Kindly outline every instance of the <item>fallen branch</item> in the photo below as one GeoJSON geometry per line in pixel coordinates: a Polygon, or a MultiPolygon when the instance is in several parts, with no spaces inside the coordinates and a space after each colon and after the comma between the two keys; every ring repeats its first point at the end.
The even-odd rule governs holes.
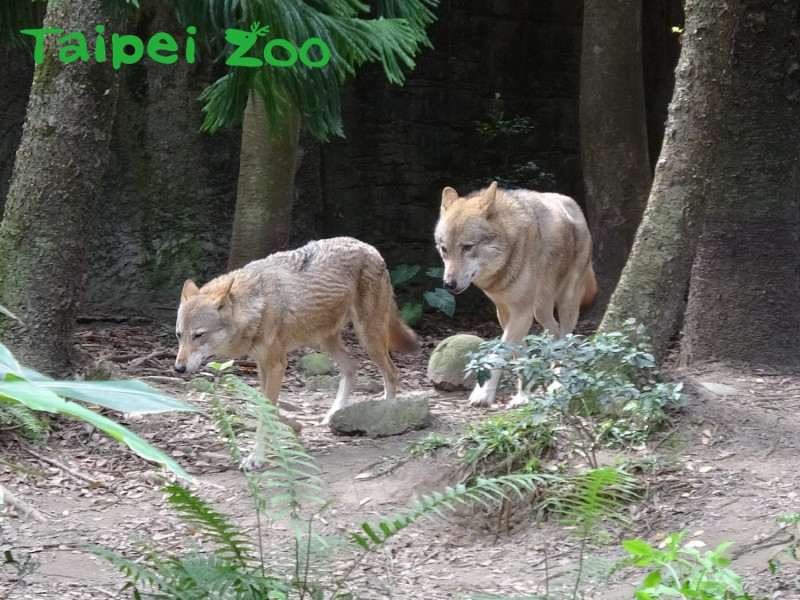
{"type": "Polygon", "coordinates": [[[19,511],[24,519],[30,516],[40,523],[44,523],[48,521],[48,519],[41,511],[17,497],[4,486],[0,482],[0,504],[6,504],[11,506],[19,511]]]}
{"type": "Polygon", "coordinates": [[[177,357],[175,351],[161,349],[146,355],[137,354],[125,354],[116,356],[112,356],[107,359],[113,362],[119,363],[132,361],[131,366],[137,367],[149,360],[154,359],[173,358],[177,357]]]}
{"type": "Polygon", "coordinates": [[[74,478],[87,483],[93,486],[103,485],[102,484],[55,460],[42,455],[30,449],[26,448],[27,452],[36,458],[44,462],[61,469],[74,478]]]}

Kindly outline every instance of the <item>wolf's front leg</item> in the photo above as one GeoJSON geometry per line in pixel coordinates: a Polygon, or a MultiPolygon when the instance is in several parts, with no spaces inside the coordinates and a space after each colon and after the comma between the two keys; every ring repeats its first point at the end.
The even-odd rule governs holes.
{"type": "MultiPolygon", "coordinates": [[[[257,359],[258,368],[261,381],[261,392],[268,400],[277,406],[277,401],[284,373],[288,362],[284,354],[279,360],[273,360],[265,364],[257,359]]],[[[260,469],[263,465],[267,440],[267,434],[265,424],[259,419],[256,434],[256,438],[254,447],[250,454],[242,461],[241,468],[248,471],[260,469]]],[[[279,412],[279,419],[290,426],[298,434],[302,425],[279,412]]]]}

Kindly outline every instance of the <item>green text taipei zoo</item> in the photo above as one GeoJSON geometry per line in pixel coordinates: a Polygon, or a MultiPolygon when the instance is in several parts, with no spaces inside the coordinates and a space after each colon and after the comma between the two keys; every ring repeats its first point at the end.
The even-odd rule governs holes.
{"type": "MultiPolygon", "coordinates": [[[[38,65],[44,61],[44,38],[49,35],[58,35],[58,59],[66,64],[80,60],[86,62],[93,59],[97,62],[106,62],[109,54],[113,68],[118,69],[124,64],[133,64],[141,60],[145,54],[155,62],[167,65],[177,63],[180,53],[188,64],[194,63],[196,58],[195,42],[196,26],[186,27],[187,37],[183,47],[168,33],[160,32],[152,35],[146,43],[138,36],[113,33],[110,40],[110,49],[103,25],[97,25],[95,29],[97,36],[93,43],[88,42],[85,36],[79,32],[64,34],[64,30],[56,28],[21,30],[21,33],[35,38],[34,59],[38,65]]],[[[226,61],[226,65],[244,67],[260,67],[266,65],[274,67],[290,67],[299,62],[308,67],[323,67],[330,61],[331,53],[326,43],[319,38],[313,37],[305,41],[299,48],[289,41],[281,38],[273,38],[267,42],[260,56],[252,52],[258,38],[267,36],[270,27],[255,23],[249,31],[227,28],[224,39],[235,47],[226,61]]]]}

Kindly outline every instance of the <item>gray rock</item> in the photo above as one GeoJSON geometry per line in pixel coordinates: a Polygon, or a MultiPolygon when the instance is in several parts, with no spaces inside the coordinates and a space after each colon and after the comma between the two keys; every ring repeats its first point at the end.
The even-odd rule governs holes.
{"type": "Polygon", "coordinates": [[[375,438],[401,434],[408,431],[424,428],[428,425],[430,412],[428,396],[402,396],[386,401],[371,401],[361,402],[347,406],[333,414],[330,421],[330,428],[333,433],[349,435],[362,434],[375,438]]]}
{"type": "Polygon", "coordinates": [[[324,354],[320,353],[311,353],[300,358],[298,362],[298,367],[305,376],[318,376],[333,373],[334,367],[332,360],[324,354]]]}
{"type": "Polygon", "coordinates": [[[467,390],[472,389],[476,383],[475,373],[467,377],[464,373],[464,369],[469,361],[469,355],[473,352],[477,351],[478,347],[484,340],[477,336],[465,334],[459,334],[447,338],[438,344],[431,356],[428,364],[427,375],[435,388],[444,391],[467,390]]]}
{"type": "Polygon", "coordinates": [[[720,396],[729,396],[738,394],[739,390],[735,387],[726,384],[722,384],[713,382],[708,382],[704,381],[700,383],[704,388],[713,393],[720,396]]]}

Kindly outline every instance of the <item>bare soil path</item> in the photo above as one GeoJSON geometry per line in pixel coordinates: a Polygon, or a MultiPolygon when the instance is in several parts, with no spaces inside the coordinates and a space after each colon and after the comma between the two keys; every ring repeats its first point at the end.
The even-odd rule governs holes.
{"type": "MultiPolygon", "coordinates": [[[[659,439],[626,455],[646,463],[657,458],[658,472],[649,478],[650,494],[644,502],[629,509],[634,527],[593,552],[610,559],[620,558],[619,540],[636,536],[657,544],[666,533],[688,529],[710,545],[733,540],[734,568],[746,577],[754,596],[782,599],[800,599],[798,563],[787,558],[775,577],[768,572],[767,563],[783,546],[773,544],[799,532],[778,532],[775,515],[800,511],[800,378],[799,374],[711,366],[674,374],[685,381],[693,400],[659,439]]],[[[42,446],[21,442],[14,431],[0,430],[0,457],[12,467],[0,465],[0,482],[44,512],[50,521],[40,524],[0,504],[0,551],[11,550],[16,558],[30,557],[31,571],[19,578],[9,564],[0,569],[0,599],[115,599],[124,580],[107,563],[73,547],[75,542],[90,542],[136,557],[136,538],[144,539],[160,550],[178,553],[198,541],[163,501],[161,472],[112,440],[75,421],[55,419],[49,439],[42,446]]],[[[573,570],[579,545],[564,528],[548,523],[537,527],[519,506],[506,523],[478,509],[410,527],[360,564],[352,573],[349,586],[362,598],[423,599],[467,598],[474,594],[527,595],[544,592],[547,577],[555,588],[558,575],[573,570]]],[[[432,431],[453,436],[488,413],[467,406],[467,393],[437,394],[432,403],[433,420],[428,430],[377,440],[333,436],[328,429],[315,425],[331,403],[330,393],[308,391],[294,368],[299,352],[291,360],[281,397],[304,423],[303,442],[322,468],[327,496],[336,501],[319,521],[320,534],[338,535],[401,509],[418,495],[454,483],[453,457],[443,450],[433,457],[407,460],[407,445],[432,431]]],[[[194,489],[249,529],[254,522],[244,480],[206,414],[175,413],[128,418],[126,425],[178,459],[197,479],[194,489]]],[[[174,344],[168,328],[147,318],[117,322],[91,320],[82,324],[76,340],[91,359],[116,377],[137,377],[162,390],[203,406],[203,396],[187,390],[171,369],[174,344]],[[131,354],[127,361],[110,359],[131,354]]],[[[436,320],[423,331],[424,351],[416,356],[399,358],[402,391],[430,389],[425,374],[427,359],[437,341],[455,332],[452,322],[436,320]]],[[[584,598],[633,598],[634,584],[644,573],[621,572],[609,583],[587,591],[584,598]]],[[[292,558],[286,546],[287,532],[279,523],[265,535],[270,562],[290,568],[292,558]]],[[[347,555],[334,555],[323,569],[326,576],[344,573],[352,564],[347,555]]],[[[488,338],[498,334],[497,325],[487,321],[464,328],[488,338]]],[[[375,370],[356,346],[349,345],[362,366],[359,376],[376,377],[375,370]]],[[[253,369],[238,368],[239,375],[255,383],[253,369]]],[[[562,459],[575,464],[574,455],[562,459]]]]}

